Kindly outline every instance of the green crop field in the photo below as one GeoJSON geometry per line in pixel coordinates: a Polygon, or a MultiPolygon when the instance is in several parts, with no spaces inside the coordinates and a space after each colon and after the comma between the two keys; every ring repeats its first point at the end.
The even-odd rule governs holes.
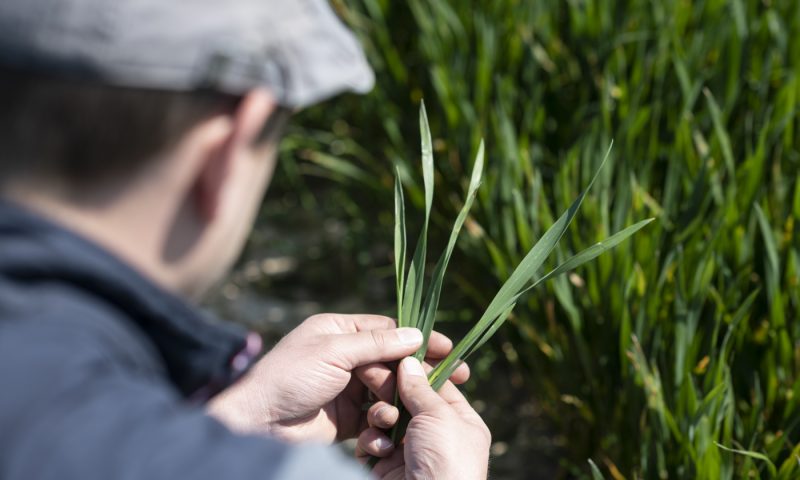
{"type": "MultiPolygon", "coordinates": [[[[653,216],[656,220],[619,247],[525,297],[485,353],[505,358],[553,422],[553,428],[567,440],[561,470],[563,478],[659,479],[800,478],[800,118],[800,3],[795,0],[497,0],[478,2],[431,0],[340,0],[334,5],[362,39],[377,74],[377,88],[366,97],[347,96],[298,115],[284,146],[278,191],[299,193],[310,206],[324,204],[325,213],[349,221],[352,249],[365,251],[374,243],[392,244],[395,165],[404,181],[408,214],[417,219],[424,208],[417,111],[423,97],[428,107],[436,166],[436,197],[431,214],[430,243],[443,246],[467,191],[470,170],[482,137],[486,140],[485,177],[453,257],[441,297],[445,320],[475,319],[526,253],[589,183],[612,139],[613,151],[578,215],[542,272],[628,225],[653,216]]],[[[392,284],[391,257],[370,264],[392,284]]]]}

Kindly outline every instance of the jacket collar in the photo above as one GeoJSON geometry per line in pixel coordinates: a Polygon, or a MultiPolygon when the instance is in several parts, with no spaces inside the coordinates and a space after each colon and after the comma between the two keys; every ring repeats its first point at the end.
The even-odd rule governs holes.
{"type": "Polygon", "coordinates": [[[0,199],[0,275],[14,281],[33,283],[41,281],[55,281],[67,283],[88,292],[93,296],[118,308],[150,339],[161,355],[171,381],[186,396],[198,400],[208,399],[229,385],[249,368],[261,350],[260,336],[249,334],[232,324],[222,323],[154,284],[132,268],[95,244],[4,199],[0,199]]]}

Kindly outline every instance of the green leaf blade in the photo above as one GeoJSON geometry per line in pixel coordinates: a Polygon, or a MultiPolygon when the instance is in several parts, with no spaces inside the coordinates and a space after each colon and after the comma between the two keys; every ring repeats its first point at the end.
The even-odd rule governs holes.
{"type": "Polygon", "coordinates": [[[537,281],[534,286],[551,278],[567,272],[576,268],[586,263],[611,250],[646,226],[653,222],[656,218],[651,218],[639,222],[630,226],[574,255],[537,281]]]}
{"type": "Polygon", "coordinates": [[[403,316],[399,321],[399,326],[421,328],[422,300],[424,288],[425,267],[427,251],[427,238],[434,191],[433,157],[432,139],[424,101],[420,105],[420,127],[423,177],[425,196],[425,219],[415,248],[415,252],[409,269],[403,294],[402,309],[403,316]]]}
{"type": "Polygon", "coordinates": [[[466,199],[453,226],[445,251],[438,261],[434,271],[426,300],[423,306],[420,327],[423,333],[424,342],[421,348],[416,352],[415,357],[420,360],[424,359],[427,348],[428,339],[432,331],[439,302],[445,273],[456,244],[459,234],[475,200],[482,176],[484,161],[485,143],[481,142],[474,164],[466,199]]]}
{"type": "Polygon", "coordinates": [[[717,447],[722,450],[732,453],[748,457],[757,460],[764,462],[769,470],[773,479],[777,474],[777,469],[773,462],[770,459],[770,458],[763,454],[758,452],[736,449],[727,447],[717,442],[714,442],[717,447]]]}
{"type": "Polygon", "coordinates": [[[427,225],[432,206],[434,189],[434,176],[433,143],[424,100],[422,100],[420,108],[420,123],[421,141],[422,163],[423,177],[425,196],[425,203],[426,225],[427,225]]]}
{"type": "Polygon", "coordinates": [[[403,317],[403,302],[406,264],[406,228],[404,198],[402,184],[400,177],[399,170],[396,169],[395,178],[395,235],[394,242],[395,264],[396,283],[397,313],[398,323],[403,317]]]}

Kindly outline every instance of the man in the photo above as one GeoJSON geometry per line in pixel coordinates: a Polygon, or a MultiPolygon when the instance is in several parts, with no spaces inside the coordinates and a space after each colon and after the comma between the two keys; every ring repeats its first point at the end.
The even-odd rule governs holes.
{"type": "MultiPolygon", "coordinates": [[[[356,43],[323,0],[232,0],[228,2],[139,0],[5,0],[0,6],[0,392],[0,479],[224,478],[229,479],[361,478],[365,471],[329,448],[311,445],[358,437],[357,455],[382,457],[372,473],[381,478],[486,478],[489,436],[485,425],[451,382],[438,393],[429,388],[422,365],[408,356],[422,344],[419,330],[394,328],[392,319],[367,315],[320,315],[307,320],[259,361],[260,338],[209,319],[183,299],[197,299],[224,274],[241,250],[274,167],[276,143],[287,114],[343,90],[366,91],[373,77],[356,43]],[[396,389],[412,416],[403,445],[393,445],[383,432],[397,421],[398,411],[388,403],[396,389]],[[368,390],[379,399],[364,413],[368,390]],[[396,377],[387,364],[402,359],[396,377]]],[[[437,333],[430,341],[430,361],[444,357],[453,344],[437,333]]],[[[464,382],[469,372],[463,367],[452,380],[464,382]]]]}

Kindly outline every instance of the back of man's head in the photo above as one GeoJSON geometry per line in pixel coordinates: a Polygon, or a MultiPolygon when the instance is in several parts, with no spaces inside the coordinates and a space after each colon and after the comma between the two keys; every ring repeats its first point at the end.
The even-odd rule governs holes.
{"type": "Polygon", "coordinates": [[[0,4],[0,146],[0,179],[28,178],[47,179],[83,189],[95,184],[129,176],[169,147],[192,126],[214,114],[234,112],[239,98],[254,87],[269,90],[283,110],[301,108],[344,89],[363,91],[371,85],[372,77],[356,42],[322,0],[236,0],[222,4],[205,0],[166,2],[155,0],[10,0],[0,4]]]}
{"type": "Polygon", "coordinates": [[[0,70],[0,154],[0,181],[37,181],[41,183],[55,183],[70,190],[82,191],[104,183],[116,183],[121,179],[130,178],[155,159],[193,126],[214,114],[229,113],[235,109],[238,97],[209,91],[185,92],[139,89],[60,79],[34,74],[0,70]]]}
{"type": "Polygon", "coordinates": [[[201,293],[235,259],[250,228],[274,164],[276,134],[289,113],[345,90],[364,91],[372,87],[373,77],[359,45],[324,0],[232,0],[223,4],[210,0],[8,0],[0,5],[0,192],[63,223],[113,251],[167,287],[191,294],[201,293]]]}

